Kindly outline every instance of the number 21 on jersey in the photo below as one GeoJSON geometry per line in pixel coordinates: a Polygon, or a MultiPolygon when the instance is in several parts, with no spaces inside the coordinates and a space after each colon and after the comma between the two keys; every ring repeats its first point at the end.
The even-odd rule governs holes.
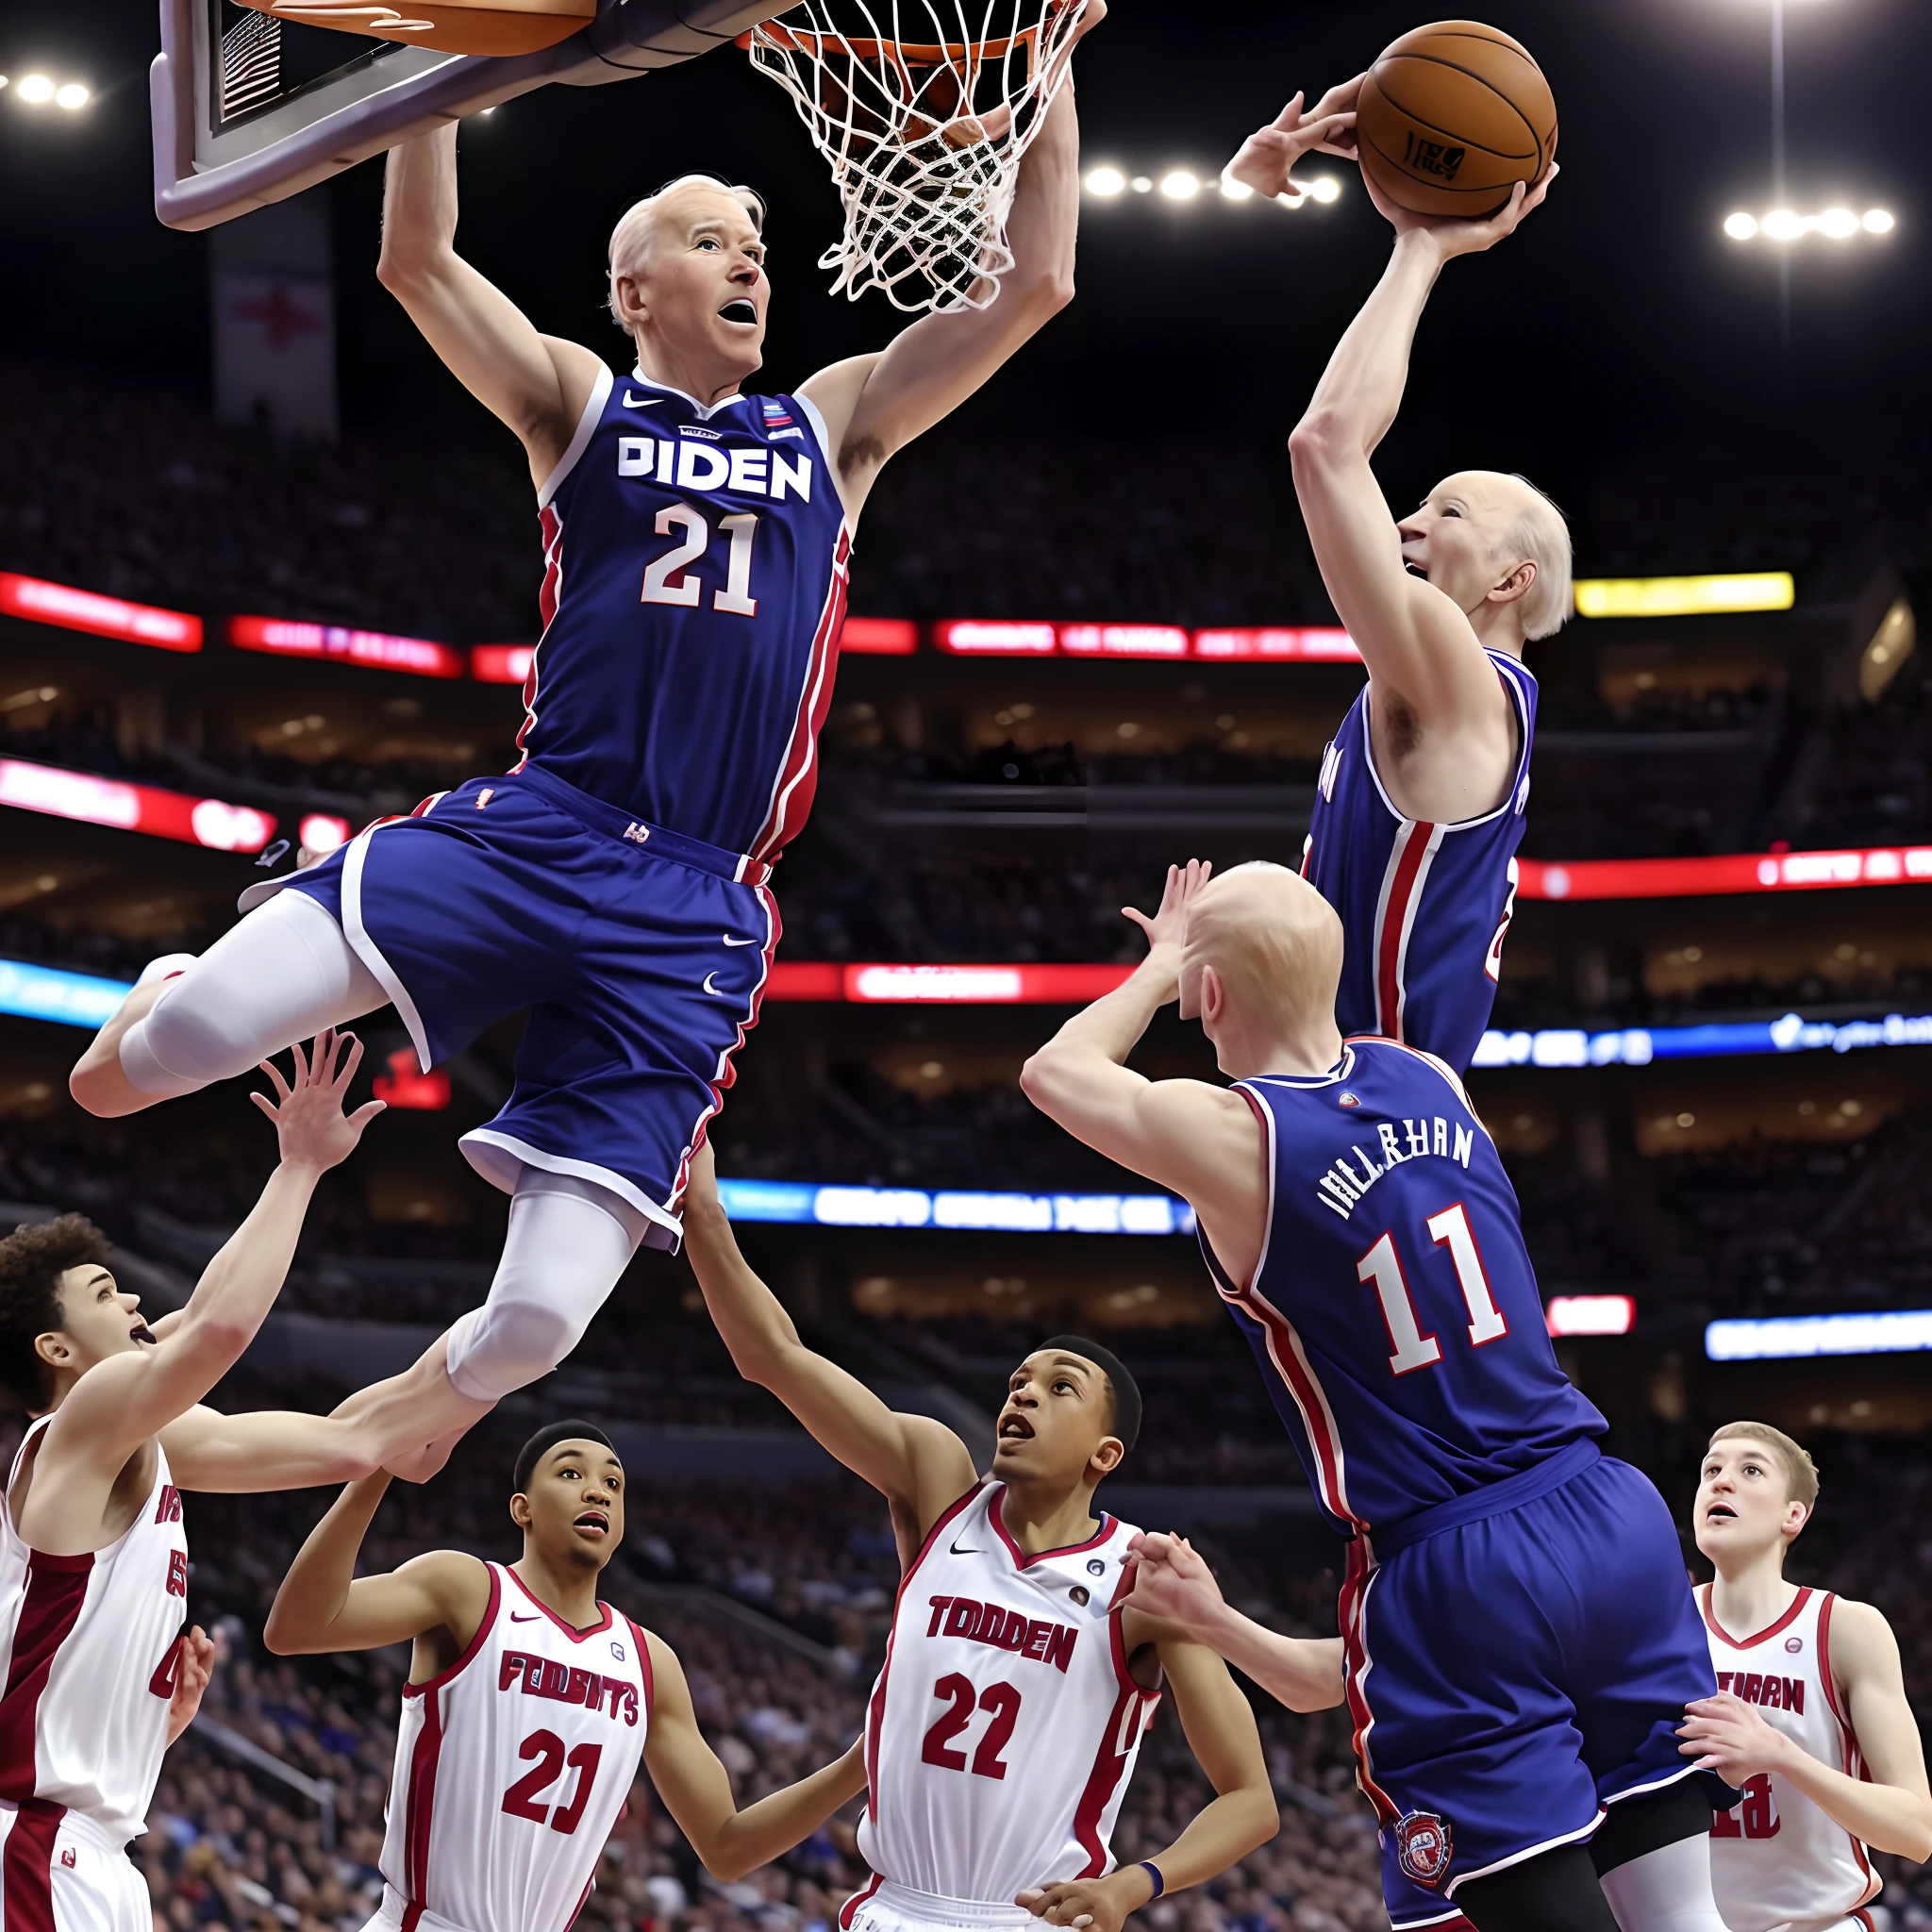
{"type": "MultiPolygon", "coordinates": [[[[689,504],[679,503],[658,511],[655,527],[660,537],[682,531],[684,539],[645,566],[641,602],[686,608],[699,608],[706,586],[687,570],[707,553],[712,538],[708,516],[689,504]]],[[[712,592],[710,608],[723,613],[755,618],[758,603],[750,591],[753,552],[759,517],[755,513],[735,513],[720,519],[719,527],[729,541],[725,584],[712,592]]]]}

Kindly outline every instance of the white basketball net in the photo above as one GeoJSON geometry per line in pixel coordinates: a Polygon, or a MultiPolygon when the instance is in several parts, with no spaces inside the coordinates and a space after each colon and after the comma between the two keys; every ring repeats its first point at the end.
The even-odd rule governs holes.
{"type": "Polygon", "coordinates": [[[844,239],[821,257],[820,266],[837,271],[831,290],[854,299],[874,287],[907,312],[984,308],[996,298],[1001,276],[1014,264],[1005,233],[1021,163],[1069,69],[1066,51],[1087,0],[807,0],[785,16],[753,29],[744,41],[755,65],[785,88],[831,170],[844,210],[844,239]]]}

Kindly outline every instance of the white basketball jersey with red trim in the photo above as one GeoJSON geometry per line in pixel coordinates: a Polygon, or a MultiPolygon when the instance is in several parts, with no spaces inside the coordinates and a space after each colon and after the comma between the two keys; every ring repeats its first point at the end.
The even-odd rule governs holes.
{"type": "Polygon", "coordinates": [[[491,1563],[489,1610],[464,1655],[437,1677],[404,1690],[381,1868],[405,1932],[428,1920],[478,1932],[566,1932],[587,1894],[600,1856],[636,1776],[650,1719],[652,1679],[643,1634],[627,1619],[600,1604],[601,1621],[585,1631],[574,1631],[530,1593],[510,1568],[491,1563]]]}
{"type": "MultiPolygon", "coordinates": [[[[59,1557],[34,1551],[19,1538],[8,1506],[0,1508],[0,1798],[17,1805],[35,1798],[84,1815],[120,1844],[142,1833],[160,1767],[186,1612],[188,1563],[180,1497],[158,1442],[154,1481],[132,1524],[114,1543],[90,1555],[59,1557]]],[[[7,1478],[8,1498],[33,1440],[52,1418],[43,1418],[29,1429],[7,1478]]]]}
{"type": "MultiPolygon", "coordinates": [[[[1713,1820],[1711,1845],[1713,1881],[1720,1910],[1733,1932],[1822,1932],[1840,1925],[1881,1890],[1865,1846],[1774,1772],[1755,1776],[1745,1786],[1743,1803],[1713,1820]]],[[[1709,1584],[1698,1591],[1720,1689],[1738,1696],[1811,1756],[1857,1778],[1868,1775],[1831,1672],[1830,1624],[1835,1598],[1830,1592],[1802,1589],[1782,1617],[1754,1637],[1738,1639],[1724,1630],[1713,1614],[1709,1584]]]]}
{"type": "Polygon", "coordinates": [[[1110,1833],[1158,1690],[1141,1689],[1129,1674],[1114,1603],[1125,1577],[1122,1559],[1135,1529],[1103,1513],[1097,1536],[1076,1547],[1026,1557],[1000,1520],[1004,1485],[989,1481],[953,1506],[935,1526],[900,1585],[885,1663],[870,1699],[867,1737],[868,1800],[858,1846],[879,1879],[937,1897],[1010,1905],[1020,1889],[1111,1871],[1110,1833]]]}

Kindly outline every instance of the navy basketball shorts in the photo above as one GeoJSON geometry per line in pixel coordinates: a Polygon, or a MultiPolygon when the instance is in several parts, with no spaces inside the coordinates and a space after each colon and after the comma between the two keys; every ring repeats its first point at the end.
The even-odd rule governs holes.
{"type": "Polygon", "coordinates": [[[353,948],[391,997],[426,1072],[504,1016],[528,1008],[510,1098],[491,1123],[461,1138],[469,1162],[492,1184],[512,1192],[524,1165],[602,1183],[651,1221],[645,1245],[675,1248],[690,1157],[734,1076],[730,1060],[756,1019],[781,925],[763,865],[634,819],[539,770],[469,782],[439,798],[422,815],[378,824],[288,882],[335,916],[353,948]]]}
{"type": "MultiPolygon", "coordinates": [[[[1594,1833],[1608,1806],[1693,1775],[1675,1733],[1688,1703],[1716,1690],[1708,1648],[1668,1507],[1646,1476],[1578,1443],[1579,1473],[1511,1507],[1403,1541],[1370,1574],[1355,1608],[1347,1661],[1360,1778],[1380,1817],[1384,1897],[1397,1931],[1454,1922],[1459,1885],[1594,1833]]],[[[1468,1498],[1429,1516],[1461,1513],[1468,1498]]]]}

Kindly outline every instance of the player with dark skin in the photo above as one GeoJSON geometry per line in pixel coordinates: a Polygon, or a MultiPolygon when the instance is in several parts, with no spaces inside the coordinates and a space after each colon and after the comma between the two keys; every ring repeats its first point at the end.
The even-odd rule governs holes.
{"type": "MultiPolygon", "coordinates": [[[[936,1522],[979,1481],[973,1456],[958,1434],[935,1419],[894,1411],[851,1374],[804,1345],[786,1309],[742,1257],[719,1198],[711,1149],[706,1144],[694,1158],[685,1206],[686,1248],[716,1325],[741,1374],[775,1394],[825,1449],[886,1497],[904,1565],[909,1565],[936,1522]]],[[[1204,1645],[1127,1604],[1121,1611],[1124,1641],[1136,1680],[1150,1687],[1165,1675],[1190,1745],[1217,1793],[1167,1849],[1151,1855],[1166,1894],[1204,1883],[1272,1838],[1279,1823],[1252,1710],[1219,1658],[1204,1645]]],[[[1096,1534],[1095,1489],[1125,1454],[1113,1424],[1110,1384],[1099,1365],[1065,1351],[1041,1350],[1015,1368],[998,1421],[991,1474],[1005,1485],[1002,1517],[1016,1545],[1029,1555],[1077,1546],[1096,1534]]],[[[1015,1901],[1049,1924],[1114,1932],[1156,1893],[1146,1864],[1129,1864],[1101,1877],[1029,1889],[1015,1901]]]]}
{"type": "MultiPolygon", "coordinates": [[[[467,1651],[490,1608],[491,1573],[478,1557],[453,1550],[425,1552],[389,1574],[357,1576],[357,1556],[391,1478],[378,1474],[349,1485],[308,1539],[281,1585],[264,1629],[264,1642],[276,1655],[332,1653],[412,1643],[410,1684],[424,1684],[449,1668],[467,1651]]],[[[655,1688],[642,1760],[667,1809],[713,1877],[729,1880],[768,1862],[806,1838],[866,1784],[861,1744],[808,1776],[741,1811],[734,1805],[728,1774],[698,1729],[689,1685],[675,1654],[657,1635],[643,1632],[655,1688]]],[[[523,1536],[523,1553],[512,1568],[531,1595],[575,1630],[589,1629],[599,1622],[598,1585],[625,1530],[625,1472],[615,1451],[595,1441],[568,1439],[544,1449],[525,1489],[509,1497],[509,1516],[523,1536]]]]}

